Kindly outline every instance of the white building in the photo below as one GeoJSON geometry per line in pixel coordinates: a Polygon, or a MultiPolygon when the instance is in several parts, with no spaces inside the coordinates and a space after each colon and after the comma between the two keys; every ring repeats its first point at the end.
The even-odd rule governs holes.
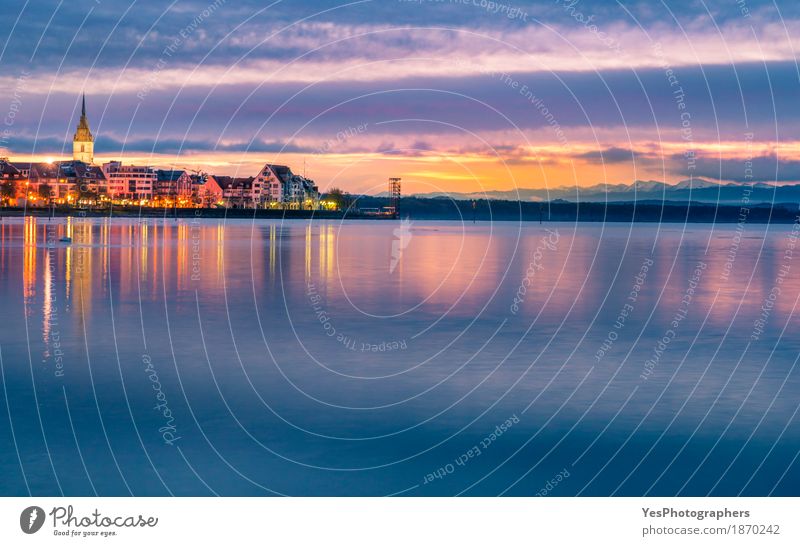
{"type": "Polygon", "coordinates": [[[103,164],[103,171],[106,177],[109,196],[116,199],[152,199],[157,180],[157,173],[155,169],[146,166],[124,165],[118,160],[103,164]]]}
{"type": "Polygon", "coordinates": [[[266,164],[255,179],[261,188],[261,201],[270,204],[277,204],[282,207],[301,209],[317,209],[319,205],[319,191],[313,181],[301,176],[294,174],[288,166],[270,164],[266,164]]]}

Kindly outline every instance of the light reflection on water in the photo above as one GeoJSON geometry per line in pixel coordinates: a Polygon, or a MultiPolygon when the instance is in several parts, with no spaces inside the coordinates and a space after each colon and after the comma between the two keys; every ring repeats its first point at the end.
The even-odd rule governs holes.
{"type": "Polygon", "coordinates": [[[533,494],[565,467],[571,474],[552,495],[794,494],[798,481],[798,391],[796,319],[800,269],[792,260],[792,226],[748,226],[741,240],[732,226],[471,224],[414,221],[404,236],[395,222],[373,222],[42,219],[26,218],[0,222],[0,346],[9,418],[0,419],[2,494],[200,495],[315,494],[533,494]],[[466,464],[434,474],[485,439],[512,415],[519,419],[466,464]],[[629,298],[644,263],[650,263],[634,302],[629,298]],[[766,319],[762,334],[754,335],[758,319],[766,319]],[[691,287],[699,263],[703,274],[691,287]]]}

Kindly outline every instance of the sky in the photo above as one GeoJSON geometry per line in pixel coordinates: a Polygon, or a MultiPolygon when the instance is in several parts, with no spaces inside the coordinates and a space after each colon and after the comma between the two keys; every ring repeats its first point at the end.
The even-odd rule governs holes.
{"type": "Polygon", "coordinates": [[[19,160],[68,158],[84,92],[98,163],[114,159],[135,164],[168,165],[218,174],[253,176],[265,162],[285,164],[315,180],[322,190],[338,187],[363,194],[385,191],[388,177],[402,177],[405,193],[458,192],[630,183],[636,180],[680,181],[693,176],[728,182],[800,182],[800,74],[793,37],[800,36],[800,4],[791,0],[651,1],[548,0],[544,1],[464,0],[253,1],[247,0],[3,0],[4,22],[0,37],[0,155],[19,160]]]}

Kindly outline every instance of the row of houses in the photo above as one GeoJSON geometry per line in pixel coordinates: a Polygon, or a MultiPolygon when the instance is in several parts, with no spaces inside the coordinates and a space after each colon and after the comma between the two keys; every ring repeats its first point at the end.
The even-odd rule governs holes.
{"type": "Polygon", "coordinates": [[[122,204],[136,204],[156,206],[219,206],[233,208],[262,208],[319,209],[319,191],[313,181],[293,173],[288,166],[267,164],[254,177],[234,177],[193,172],[183,169],[159,169],[147,166],[127,165],[119,161],[111,161],[100,166],[88,164],[80,160],[47,162],[13,162],[0,157],[0,182],[15,186],[13,191],[5,190],[6,201],[26,201],[30,205],[42,204],[51,202],[69,204],[103,201],[109,201],[122,204]]]}

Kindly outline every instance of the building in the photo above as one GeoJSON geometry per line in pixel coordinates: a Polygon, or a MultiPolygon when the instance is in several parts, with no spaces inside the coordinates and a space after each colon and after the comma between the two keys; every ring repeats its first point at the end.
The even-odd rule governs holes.
{"type": "Polygon", "coordinates": [[[319,206],[320,195],[317,186],[310,180],[298,175],[293,175],[285,188],[286,200],[292,208],[307,210],[317,210],[319,206]]]}
{"type": "Polygon", "coordinates": [[[256,189],[255,177],[241,178],[215,175],[208,178],[221,188],[222,192],[222,199],[226,207],[233,208],[254,208],[258,206],[260,201],[256,189]]]}
{"type": "Polygon", "coordinates": [[[18,197],[24,196],[25,188],[24,182],[27,182],[27,177],[16,167],[5,158],[0,158],[0,204],[15,204],[18,197]]]}
{"type": "MultiPolygon", "coordinates": [[[[78,198],[82,196],[102,196],[107,193],[106,178],[100,166],[92,165],[79,161],[66,161],[47,164],[54,167],[57,178],[58,192],[56,196],[68,195],[73,192],[78,198]]],[[[35,180],[31,179],[32,185],[35,180]]]]}
{"type": "Polygon", "coordinates": [[[268,203],[282,203],[284,200],[284,192],[283,188],[286,180],[290,178],[291,174],[290,167],[279,165],[266,164],[256,177],[259,179],[263,192],[264,201],[268,203]]]}
{"type": "Polygon", "coordinates": [[[0,181],[8,181],[3,189],[6,201],[10,201],[11,187],[19,205],[19,199],[26,199],[29,205],[43,204],[52,200],[64,203],[92,202],[102,198],[107,192],[107,179],[102,169],[92,164],[94,159],[93,152],[94,138],[90,130],[86,112],[85,97],[83,97],[81,115],[73,140],[73,161],[39,162],[12,162],[5,158],[0,159],[0,181]]]}
{"type": "Polygon", "coordinates": [[[155,198],[170,199],[175,198],[179,200],[189,201],[192,197],[192,177],[187,171],[179,169],[167,169],[169,170],[158,169],[156,172],[156,184],[154,194],[155,198]]]}
{"type": "Polygon", "coordinates": [[[94,141],[93,136],[90,130],[86,113],[85,94],[82,98],[82,111],[79,123],[73,139],[73,160],[82,162],[90,165],[94,162],[93,149],[94,141]]]}
{"type": "Polygon", "coordinates": [[[202,180],[195,186],[194,195],[196,196],[196,200],[202,207],[209,207],[223,202],[223,190],[215,175],[209,175],[208,176],[202,177],[202,180]]]}
{"type": "Polygon", "coordinates": [[[6,181],[10,180],[17,181],[27,179],[27,173],[23,174],[19,169],[9,162],[8,158],[0,158],[0,181],[6,181]]]}
{"type": "Polygon", "coordinates": [[[313,181],[301,176],[294,174],[288,166],[282,165],[266,164],[261,170],[256,178],[261,190],[262,202],[272,206],[297,209],[317,209],[319,205],[319,191],[313,181]]]}
{"type": "Polygon", "coordinates": [[[51,163],[43,162],[14,162],[10,164],[22,173],[26,191],[22,194],[33,201],[46,194],[50,198],[58,201],[75,203],[82,199],[89,200],[94,200],[106,194],[107,190],[106,178],[100,166],[88,165],[79,161],[60,161],[51,163]]]}
{"type": "Polygon", "coordinates": [[[124,165],[118,161],[112,161],[103,165],[102,169],[107,181],[107,194],[113,199],[148,200],[153,199],[154,191],[159,176],[153,168],[146,166],[124,165]]]}

